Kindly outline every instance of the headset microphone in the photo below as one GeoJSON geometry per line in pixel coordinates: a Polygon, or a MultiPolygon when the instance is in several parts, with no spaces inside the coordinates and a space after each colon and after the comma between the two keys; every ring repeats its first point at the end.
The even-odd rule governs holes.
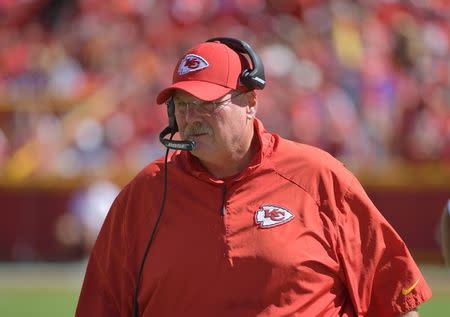
{"type": "Polygon", "coordinates": [[[177,131],[178,133],[178,126],[175,117],[175,107],[172,97],[167,102],[167,112],[169,120],[169,126],[167,127],[160,133],[159,138],[160,142],[168,149],[192,151],[195,147],[195,142],[190,140],[186,140],[182,141],[172,140],[172,138],[177,131]],[[170,139],[165,138],[168,134],[172,134],[171,135],[170,139]]]}
{"type": "Polygon", "coordinates": [[[192,151],[195,147],[195,142],[190,140],[180,141],[168,139],[164,138],[170,133],[173,137],[173,133],[171,128],[170,126],[166,128],[160,133],[159,138],[160,142],[166,147],[170,149],[179,150],[183,150],[192,151]]]}

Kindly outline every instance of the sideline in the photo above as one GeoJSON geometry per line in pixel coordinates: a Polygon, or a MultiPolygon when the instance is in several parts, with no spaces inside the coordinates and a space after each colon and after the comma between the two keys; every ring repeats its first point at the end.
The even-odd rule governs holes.
{"type": "Polygon", "coordinates": [[[87,261],[83,261],[63,263],[33,262],[0,262],[0,289],[28,289],[32,288],[47,289],[66,289],[79,290],[81,287],[86,267],[87,261]]]}

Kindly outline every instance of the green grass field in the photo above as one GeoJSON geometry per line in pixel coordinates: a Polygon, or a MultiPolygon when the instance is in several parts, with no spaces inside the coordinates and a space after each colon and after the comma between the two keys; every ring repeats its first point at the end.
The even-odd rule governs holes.
{"type": "Polygon", "coordinates": [[[438,293],[434,294],[431,300],[424,304],[419,308],[420,315],[424,317],[428,316],[435,317],[448,317],[450,313],[450,292],[445,293],[438,293]]]}
{"type": "Polygon", "coordinates": [[[78,290],[62,289],[31,288],[29,289],[4,289],[0,290],[0,315],[3,316],[19,317],[23,316],[46,317],[55,317],[74,316],[76,303],[79,292],[78,290]]]}
{"type": "Polygon", "coordinates": [[[3,317],[70,317],[74,316],[75,309],[83,277],[85,267],[85,263],[76,263],[72,264],[0,264],[0,316],[3,317]]]}
{"type": "MultiPolygon", "coordinates": [[[[84,264],[56,265],[23,265],[15,266],[9,265],[0,265],[0,317],[69,317],[74,316],[75,309],[83,274],[84,264]]],[[[428,302],[422,305],[419,310],[421,317],[450,317],[450,271],[434,266],[422,266],[422,270],[433,290],[433,298],[428,302]]]]}

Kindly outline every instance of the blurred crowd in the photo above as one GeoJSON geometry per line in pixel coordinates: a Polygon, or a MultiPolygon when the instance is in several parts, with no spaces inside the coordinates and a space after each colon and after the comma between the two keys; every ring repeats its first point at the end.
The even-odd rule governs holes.
{"type": "Polygon", "coordinates": [[[450,162],[450,3],[445,0],[414,1],[336,0],[173,0],[167,1],[145,0],[41,0],[19,1],[0,0],[0,178],[24,182],[28,177],[55,176],[70,179],[82,175],[101,178],[120,173],[135,173],[151,160],[161,156],[164,150],[158,139],[159,132],[167,125],[166,108],[155,104],[156,93],[171,81],[172,71],[180,54],[194,44],[215,36],[237,37],[251,44],[263,59],[268,83],[265,90],[259,92],[259,116],[268,128],[288,138],[323,148],[354,168],[375,168],[403,160],[413,163],[432,162],[450,162]]]}

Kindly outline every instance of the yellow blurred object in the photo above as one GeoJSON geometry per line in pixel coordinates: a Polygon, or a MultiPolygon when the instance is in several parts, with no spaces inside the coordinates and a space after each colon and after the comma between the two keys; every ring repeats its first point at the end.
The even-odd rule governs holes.
{"type": "Polygon", "coordinates": [[[5,177],[12,183],[18,183],[22,182],[31,175],[34,170],[38,164],[36,156],[37,150],[37,141],[31,141],[25,145],[16,152],[14,154],[6,164],[5,173],[5,177]]]}
{"type": "Polygon", "coordinates": [[[337,56],[341,63],[351,68],[360,68],[363,58],[363,49],[360,32],[355,24],[351,20],[341,17],[335,19],[332,29],[332,38],[336,53],[337,56]]]}

